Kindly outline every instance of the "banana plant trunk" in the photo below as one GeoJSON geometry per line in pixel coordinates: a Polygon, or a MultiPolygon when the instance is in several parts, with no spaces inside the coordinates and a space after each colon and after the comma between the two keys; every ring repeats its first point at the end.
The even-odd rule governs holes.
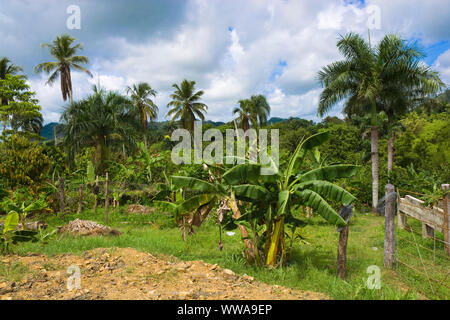
{"type": "Polygon", "coordinates": [[[371,131],[371,154],[372,176],[372,212],[376,212],[376,208],[378,203],[378,194],[379,174],[378,165],[379,161],[378,146],[378,126],[372,126],[371,131]]]}
{"type": "Polygon", "coordinates": [[[279,220],[275,222],[274,230],[273,231],[269,248],[267,255],[266,264],[270,266],[274,266],[276,264],[277,258],[278,255],[280,250],[279,250],[281,246],[281,240],[284,233],[284,216],[279,219],[279,220]]]}
{"type": "MultiPolygon", "coordinates": [[[[249,239],[249,235],[247,230],[244,226],[240,225],[238,225],[241,235],[241,236],[244,240],[244,244],[246,248],[246,253],[247,259],[251,261],[255,259],[255,250],[253,242],[249,239]]],[[[233,196],[230,202],[230,206],[233,213],[233,219],[237,219],[241,217],[241,214],[237,205],[236,199],[233,196]]]]}

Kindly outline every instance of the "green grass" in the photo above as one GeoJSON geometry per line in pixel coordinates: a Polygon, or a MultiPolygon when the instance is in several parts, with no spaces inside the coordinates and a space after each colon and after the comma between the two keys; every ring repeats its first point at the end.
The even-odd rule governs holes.
{"type": "MultiPolygon", "coordinates": [[[[203,260],[210,263],[216,263],[225,268],[229,268],[238,273],[252,275],[255,279],[271,284],[276,284],[292,288],[322,292],[335,299],[418,299],[422,288],[417,288],[414,281],[406,284],[397,272],[383,269],[383,246],[384,232],[383,217],[357,214],[351,221],[347,254],[347,268],[348,278],[344,281],[337,277],[336,262],[338,235],[335,227],[329,225],[320,217],[310,218],[310,224],[301,231],[310,244],[296,244],[290,260],[284,268],[272,269],[265,268],[259,269],[246,265],[241,253],[243,248],[238,229],[233,237],[223,234],[223,251],[218,250],[218,228],[212,223],[207,223],[185,242],[182,241],[180,230],[174,227],[170,219],[159,214],[147,215],[128,215],[121,212],[112,213],[109,217],[109,225],[123,232],[120,237],[81,237],[57,236],[46,243],[24,243],[14,247],[15,253],[22,254],[33,252],[43,253],[50,256],[63,253],[80,254],[87,250],[102,247],[130,247],[155,254],[171,255],[184,260],[203,260]],[[370,265],[379,266],[382,271],[381,290],[367,290],[366,281],[369,275],[365,272],[370,265]]],[[[67,216],[62,220],[56,217],[46,218],[50,231],[58,226],[76,218],[93,220],[104,224],[104,217],[102,211],[94,215],[91,210],[78,215],[67,216]]]]}

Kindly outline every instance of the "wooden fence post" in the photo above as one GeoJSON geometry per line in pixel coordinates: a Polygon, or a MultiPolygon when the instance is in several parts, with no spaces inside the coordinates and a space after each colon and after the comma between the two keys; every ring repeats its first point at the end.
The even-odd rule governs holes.
{"type": "Polygon", "coordinates": [[[448,192],[450,188],[450,184],[444,184],[441,186],[443,191],[446,192],[443,199],[443,203],[444,221],[442,230],[444,235],[444,247],[447,254],[450,255],[450,196],[448,192]]]}
{"type": "Polygon", "coordinates": [[[346,276],[346,251],[348,238],[349,228],[348,222],[347,224],[340,233],[339,237],[338,252],[338,274],[340,278],[344,279],[346,276]]]}
{"type": "Polygon", "coordinates": [[[108,193],[108,172],[106,172],[105,187],[105,220],[107,224],[108,222],[108,208],[109,204],[108,193]]]}
{"type": "Polygon", "coordinates": [[[384,266],[388,268],[392,267],[394,263],[395,253],[395,206],[396,200],[394,188],[393,184],[386,184],[385,211],[385,228],[384,251],[384,266]]]}
{"type": "Polygon", "coordinates": [[[94,190],[95,197],[94,206],[94,214],[96,214],[98,203],[99,186],[99,181],[98,176],[97,174],[96,178],[94,190]]]}
{"type": "Polygon", "coordinates": [[[83,190],[84,186],[82,183],[79,187],[78,192],[78,198],[79,196],[78,203],[78,207],[77,214],[80,214],[82,209],[83,194],[83,190]]]}
{"type": "Polygon", "coordinates": [[[61,216],[64,216],[65,210],[65,205],[64,184],[64,178],[62,177],[60,177],[58,181],[59,197],[60,206],[60,210],[61,216]]]}

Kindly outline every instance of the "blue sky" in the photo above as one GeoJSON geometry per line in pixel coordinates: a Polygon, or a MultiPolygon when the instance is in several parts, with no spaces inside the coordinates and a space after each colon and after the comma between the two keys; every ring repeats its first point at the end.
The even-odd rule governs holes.
{"type": "MultiPolygon", "coordinates": [[[[108,89],[124,92],[125,86],[144,80],[159,92],[155,101],[160,109],[160,120],[164,120],[172,84],[187,78],[197,82],[197,86],[205,91],[204,100],[209,107],[207,118],[214,120],[228,121],[232,119],[231,111],[238,100],[257,94],[266,94],[272,109],[272,116],[283,117],[293,116],[316,120],[317,102],[321,89],[316,79],[317,70],[340,57],[335,45],[339,35],[351,31],[367,36],[368,21],[374,18],[379,19],[379,29],[371,29],[371,39],[374,44],[386,33],[396,33],[410,41],[417,41],[427,53],[426,63],[440,72],[444,81],[450,84],[450,6],[443,0],[418,1],[414,0],[320,0],[316,1],[272,0],[171,0],[163,1],[129,0],[42,0],[38,1],[20,0],[0,0],[0,56],[7,56],[17,64],[23,66],[42,107],[45,122],[57,121],[64,105],[58,84],[52,87],[45,85],[47,75],[35,75],[32,68],[37,64],[51,59],[46,49],[40,47],[40,43],[52,41],[58,34],[69,33],[85,45],[82,54],[90,58],[89,68],[95,76],[93,80],[77,72],[73,74],[75,100],[88,95],[92,85],[98,81],[108,89]],[[67,9],[71,5],[79,5],[81,12],[81,30],[69,30],[66,25],[67,9]]],[[[330,114],[340,116],[340,107],[336,106],[330,114]]]]}

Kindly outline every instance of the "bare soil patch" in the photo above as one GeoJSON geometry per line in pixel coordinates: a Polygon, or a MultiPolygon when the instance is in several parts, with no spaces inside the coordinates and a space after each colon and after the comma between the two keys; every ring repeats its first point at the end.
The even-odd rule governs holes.
{"type": "Polygon", "coordinates": [[[126,300],[191,299],[206,300],[210,299],[229,300],[243,300],[250,299],[273,300],[283,299],[288,300],[308,300],[329,299],[325,294],[291,289],[275,285],[270,285],[256,281],[252,277],[245,275],[237,275],[233,271],[200,261],[181,261],[172,257],[156,256],[129,248],[116,248],[104,249],[100,248],[93,250],[87,251],[82,255],[58,255],[50,258],[45,255],[15,256],[0,257],[0,263],[6,266],[21,263],[27,270],[21,281],[12,282],[0,277],[0,299],[4,300],[27,299],[56,299],[60,300],[73,299],[109,299],[126,300]],[[79,266],[81,273],[81,288],[68,291],[67,286],[68,279],[67,268],[72,265],[79,266]]]}

